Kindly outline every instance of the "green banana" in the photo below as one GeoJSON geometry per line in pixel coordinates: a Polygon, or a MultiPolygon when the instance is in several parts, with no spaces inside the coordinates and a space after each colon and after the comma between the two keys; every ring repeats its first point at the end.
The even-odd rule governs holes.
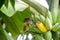
{"type": "Polygon", "coordinates": [[[39,20],[44,23],[45,21],[45,17],[43,15],[39,15],[40,19],[39,20]]]}
{"type": "Polygon", "coordinates": [[[52,15],[50,11],[48,9],[47,15],[46,13],[46,17],[48,17],[52,23],[52,15]]]}
{"type": "Polygon", "coordinates": [[[55,24],[57,20],[57,15],[53,9],[52,14],[52,23],[55,24]]]}
{"type": "Polygon", "coordinates": [[[55,31],[57,31],[60,27],[60,23],[56,23],[55,26],[54,24],[52,30],[55,31]]]}
{"type": "Polygon", "coordinates": [[[51,31],[49,31],[44,34],[45,40],[52,40],[52,35],[51,31]]]}
{"type": "MultiPolygon", "coordinates": [[[[30,8],[32,15],[31,13],[32,17],[32,18],[34,21],[38,21],[38,20],[42,22],[45,22],[45,17],[35,10],[34,8],[30,7],[30,8]]],[[[48,17],[50,15],[49,13],[48,17]]]]}
{"type": "Polygon", "coordinates": [[[57,21],[58,9],[59,4],[59,0],[50,0],[46,2],[50,3],[49,4],[49,10],[51,11],[52,17],[52,21],[54,25],[57,21]]]}
{"type": "Polygon", "coordinates": [[[33,21],[37,21],[40,20],[39,15],[41,14],[34,9],[35,8],[30,7],[31,13],[31,14],[33,21]]]}
{"type": "Polygon", "coordinates": [[[33,23],[29,25],[29,31],[32,33],[39,33],[37,34],[43,33],[37,28],[36,27],[33,23]]]}
{"type": "Polygon", "coordinates": [[[30,11],[34,14],[38,14],[39,16],[40,13],[32,7],[30,7],[30,11]]]}
{"type": "Polygon", "coordinates": [[[52,24],[49,18],[47,17],[45,21],[45,25],[49,31],[50,30],[52,29],[52,24]]]}
{"type": "Polygon", "coordinates": [[[33,35],[33,36],[32,40],[43,40],[43,37],[41,35],[37,34],[33,35]]]}

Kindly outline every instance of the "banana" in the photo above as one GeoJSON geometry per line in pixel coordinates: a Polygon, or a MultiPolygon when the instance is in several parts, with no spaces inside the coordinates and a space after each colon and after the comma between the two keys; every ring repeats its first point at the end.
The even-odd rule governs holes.
{"type": "Polygon", "coordinates": [[[47,29],[44,24],[38,21],[37,23],[36,21],[36,25],[41,32],[47,32],[47,29]]]}
{"type": "Polygon", "coordinates": [[[34,8],[30,7],[32,19],[35,21],[40,20],[40,16],[39,18],[40,13],[35,10],[34,8]]]}
{"type": "Polygon", "coordinates": [[[52,23],[52,15],[50,11],[48,9],[48,11],[46,15],[50,20],[52,23]]]}
{"type": "Polygon", "coordinates": [[[50,6],[49,5],[49,9],[52,15],[52,20],[54,25],[57,21],[57,18],[58,12],[59,0],[49,0],[48,2],[50,6]]]}
{"type": "Polygon", "coordinates": [[[55,24],[57,20],[57,13],[55,13],[54,9],[52,12],[52,23],[55,24]]]}
{"type": "Polygon", "coordinates": [[[38,34],[43,33],[37,28],[36,27],[34,24],[34,23],[30,24],[29,25],[29,31],[31,31],[33,33],[40,33],[38,34]]]}
{"type": "Polygon", "coordinates": [[[45,21],[45,17],[43,15],[39,15],[40,19],[39,20],[44,23],[45,21]]]}
{"type": "Polygon", "coordinates": [[[45,21],[45,25],[48,30],[51,30],[52,28],[52,24],[49,18],[47,17],[45,21]]]}
{"type": "Polygon", "coordinates": [[[45,17],[39,13],[39,12],[34,9],[35,8],[30,7],[31,12],[32,14],[31,15],[33,20],[36,21],[38,20],[44,23],[45,21],[45,17]]]}
{"type": "Polygon", "coordinates": [[[37,34],[33,35],[33,36],[32,40],[43,40],[43,37],[41,35],[37,34]]]}
{"type": "Polygon", "coordinates": [[[44,34],[45,40],[52,40],[52,35],[51,31],[49,31],[44,34]]]}
{"type": "Polygon", "coordinates": [[[52,30],[55,31],[57,31],[60,27],[60,23],[56,23],[55,26],[54,24],[52,30]]]}

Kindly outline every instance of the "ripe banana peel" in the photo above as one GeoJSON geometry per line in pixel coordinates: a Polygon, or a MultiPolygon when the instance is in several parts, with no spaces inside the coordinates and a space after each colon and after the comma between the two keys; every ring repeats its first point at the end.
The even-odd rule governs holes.
{"type": "Polygon", "coordinates": [[[36,24],[36,25],[41,32],[47,32],[47,29],[44,25],[44,24],[38,21],[36,24]]]}

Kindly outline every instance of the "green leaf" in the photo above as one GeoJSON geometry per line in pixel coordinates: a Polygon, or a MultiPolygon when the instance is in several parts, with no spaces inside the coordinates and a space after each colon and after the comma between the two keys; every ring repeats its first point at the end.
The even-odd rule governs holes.
{"type": "Polygon", "coordinates": [[[6,15],[9,17],[11,17],[15,12],[10,3],[9,4],[7,9],[5,5],[2,6],[1,11],[6,15]]]}
{"type": "Polygon", "coordinates": [[[53,32],[52,30],[52,36],[53,40],[59,40],[59,37],[58,32],[53,32]]]}
{"type": "Polygon", "coordinates": [[[11,32],[15,40],[17,36],[21,33],[22,29],[24,26],[24,22],[23,22],[25,18],[29,17],[28,18],[30,17],[30,9],[28,8],[26,9],[22,12],[17,12],[11,17],[9,17],[7,16],[2,13],[0,13],[0,17],[1,15],[6,25],[6,28],[7,32],[11,32]]]}
{"type": "Polygon", "coordinates": [[[11,37],[13,36],[8,35],[8,33],[3,29],[1,30],[0,31],[0,40],[15,40],[11,37]]]}
{"type": "Polygon", "coordinates": [[[7,39],[8,40],[15,40],[11,37],[13,36],[8,35],[8,34],[3,28],[3,31],[7,39]]]}
{"type": "Polygon", "coordinates": [[[0,21],[0,30],[2,30],[2,26],[0,21]]]}
{"type": "Polygon", "coordinates": [[[16,1],[15,6],[15,11],[13,8],[9,0],[8,5],[8,7],[5,6],[7,5],[3,5],[1,9],[2,12],[9,17],[13,16],[14,15],[16,11],[24,11],[28,6],[25,4],[26,5],[22,5],[25,3],[20,4],[19,5],[16,1]],[[21,7],[20,8],[20,6],[21,6],[21,7]],[[22,6],[23,6],[23,7],[22,8],[22,6]]]}
{"type": "Polygon", "coordinates": [[[0,8],[1,8],[5,1],[6,0],[0,0],[0,8]]]}
{"type": "Polygon", "coordinates": [[[5,0],[4,6],[5,5],[7,9],[9,1],[10,0],[5,0]]]}
{"type": "Polygon", "coordinates": [[[10,0],[12,6],[15,10],[15,0],[10,0]]]}
{"type": "Polygon", "coordinates": [[[6,36],[5,36],[3,31],[1,29],[0,32],[0,40],[7,40],[6,36]]]}
{"type": "Polygon", "coordinates": [[[19,29],[18,31],[17,27],[14,26],[16,26],[12,20],[12,19],[0,12],[0,16],[1,16],[6,26],[6,31],[12,33],[13,38],[14,37],[19,34],[19,29]]]}

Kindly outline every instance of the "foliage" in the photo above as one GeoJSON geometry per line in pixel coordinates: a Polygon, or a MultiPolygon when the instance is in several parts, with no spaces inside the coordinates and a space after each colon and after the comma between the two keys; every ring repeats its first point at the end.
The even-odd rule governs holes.
{"type": "Polygon", "coordinates": [[[49,40],[53,40],[51,39],[55,40],[59,40],[60,34],[60,13],[59,0],[46,0],[49,6],[49,9],[48,9],[40,4],[35,0],[29,0],[25,1],[27,0],[23,0],[20,2],[18,2],[14,0],[0,0],[0,40],[17,40],[18,35],[21,34],[23,37],[25,33],[27,36],[26,35],[26,40],[30,40],[28,38],[28,34],[31,33],[33,38],[31,39],[34,40],[44,40],[42,39],[49,40]],[[10,33],[11,33],[11,35],[7,34],[10,33]],[[46,29],[48,31],[45,31],[46,29]],[[37,26],[36,24],[37,22],[37,26]],[[44,28],[45,30],[43,30],[44,28]]]}

